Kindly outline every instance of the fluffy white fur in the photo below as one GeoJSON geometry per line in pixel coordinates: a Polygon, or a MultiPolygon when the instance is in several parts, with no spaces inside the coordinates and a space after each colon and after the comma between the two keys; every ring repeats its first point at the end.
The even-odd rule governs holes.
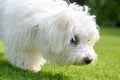
{"type": "Polygon", "coordinates": [[[55,64],[64,65],[68,65],[72,64],[79,65],[84,65],[85,63],[84,58],[89,57],[93,60],[94,60],[98,59],[94,51],[93,47],[95,43],[99,38],[99,31],[98,33],[96,22],[93,16],[88,13],[89,8],[85,5],[85,11],[83,11],[83,7],[72,3],[69,6],[65,1],[59,0],[0,0],[0,35],[6,46],[5,53],[9,60],[11,64],[22,69],[28,69],[26,70],[36,71],[36,72],[40,70],[42,65],[47,61],[48,61],[55,64]]]}

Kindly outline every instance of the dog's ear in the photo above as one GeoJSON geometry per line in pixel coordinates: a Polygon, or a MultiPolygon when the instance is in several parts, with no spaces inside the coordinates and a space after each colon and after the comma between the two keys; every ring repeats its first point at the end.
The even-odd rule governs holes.
{"type": "Polygon", "coordinates": [[[61,31],[65,31],[71,28],[72,24],[71,26],[72,22],[72,19],[69,15],[61,13],[61,14],[56,15],[56,23],[57,29],[61,31]]]}

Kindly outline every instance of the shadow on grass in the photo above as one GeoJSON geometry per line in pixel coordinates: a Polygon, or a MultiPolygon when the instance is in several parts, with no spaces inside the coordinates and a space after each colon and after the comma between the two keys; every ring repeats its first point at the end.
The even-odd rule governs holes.
{"type": "Polygon", "coordinates": [[[6,60],[1,60],[0,58],[0,80],[2,79],[3,80],[17,80],[15,79],[20,80],[70,80],[70,78],[62,73],[63,72],[55,73],[48,71],[41,71],[37,73],[29,72],[31,71],[22,70],[18,68],[13,67],[10,63],[9,65],[9,62],[6,60]]]}

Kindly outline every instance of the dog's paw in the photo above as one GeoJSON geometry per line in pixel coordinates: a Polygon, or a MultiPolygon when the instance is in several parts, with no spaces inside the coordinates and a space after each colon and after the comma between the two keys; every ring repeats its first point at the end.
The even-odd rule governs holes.
{"type": "Polygon", "coordinates": [[[28,69],[29,70],[36,73],[40,71],[41,70],[41,66],[33,66],[35,67],[30,67],[32,68],[28,69]]]}

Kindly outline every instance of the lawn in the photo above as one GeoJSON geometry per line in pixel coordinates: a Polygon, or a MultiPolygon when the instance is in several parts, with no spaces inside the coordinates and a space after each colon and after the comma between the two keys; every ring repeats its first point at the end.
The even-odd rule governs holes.
{"type": "Polygon", "coordinates": [[[118,28],[101,28],[100,32],[101,38],[99,42],[95,45],[95,49],[98,55],[98,60],[96,64],[95,65],[79,66],[77,66],[61,67],[57,66],[48,64],[44,65],[41,71],[37,73],[34,73],[29,71],[25,71],[11,66],[5,57],[3,53],[4,53],[4,46],[2,42],[0,40],[0,80],[120,80],[120,29],[118,28]]]}

